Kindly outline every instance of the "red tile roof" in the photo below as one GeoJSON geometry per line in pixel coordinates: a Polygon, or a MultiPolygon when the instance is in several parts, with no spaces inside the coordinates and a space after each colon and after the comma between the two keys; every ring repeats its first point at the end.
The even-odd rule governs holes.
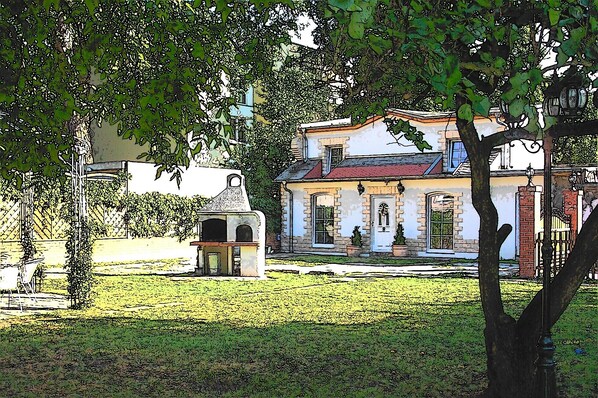
{"type": "Polygon", "coordinates": [[[405,176],[418,176],[423,175],[426,170],[430,167],[430,164],[410,164],[406,165],[388,165],[368,166],[338,167],[332,170],[329,174],[324,177],[327,179],[354,178],[396,177],[405,176]]]}
{"type": "Polygon", "coordinates": [[[322,178],[322,161],[319,161],[312,170],[311,170],[302,178],[307,179],[322,178]]]}
{"type": "Polygon", "coordinates": [[[323,163],[321,159],[312,159],[304,162],[300,161],[293,164],[277,177],[277,181],[326,180],[343,180],[377,178],[385,179],[387,178],[410,177],[442,173],[442,155],[439,151],[435,153],[419,153],[401,154],[390,156],[380,156],[345,158],[328,175],[322,176],[323,163]]]}

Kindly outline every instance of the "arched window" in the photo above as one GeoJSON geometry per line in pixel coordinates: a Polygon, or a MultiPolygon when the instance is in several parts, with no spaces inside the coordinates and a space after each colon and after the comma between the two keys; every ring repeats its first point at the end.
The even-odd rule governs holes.
{"type": "Polygon", "coordinates": [[[378,226],[383,227],[385,226],[389,226],[389,211],[388,204],[384,202],[383,202],[379,205],[378,210],[378,226]]]}
{"type": "Polygon", "coordinates": [[[313,244],[334,244],[334,197],[331,195],[314,195],[312,201],[313,237],[313,244]]]}
{"type": "Polygon", "coordinates": [[[428,248],[434,250],[453,250],[454,246],[454,197],[446,194],[432,194],[427,197],[428,241],[428,248]]]}
{"type": "Polygon", "coordinates": [[[239,242],[252,242],[253,240],[253,235],[252,228],[248,225],[239,225],[236,229],[236,241],[239,242]]]}

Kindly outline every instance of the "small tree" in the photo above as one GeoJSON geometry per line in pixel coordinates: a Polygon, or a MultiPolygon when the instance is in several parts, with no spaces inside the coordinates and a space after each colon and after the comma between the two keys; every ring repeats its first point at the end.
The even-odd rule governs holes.
{"type": "Polygon", "coordinates": [[[396,230],[396,232],[394,236],[393,245],[405,245],[406,243],[406,239],[404,235],[404,228],[401,223],[398,223],[396,230]]]}
{"type": "Polygon", "coordinates": [[[352,233],[351,240],[351,244],[354,246],[358,247],[362,247],[363,245],[361,232],[359,230],[359,226],[355,226],[352,233]]]}

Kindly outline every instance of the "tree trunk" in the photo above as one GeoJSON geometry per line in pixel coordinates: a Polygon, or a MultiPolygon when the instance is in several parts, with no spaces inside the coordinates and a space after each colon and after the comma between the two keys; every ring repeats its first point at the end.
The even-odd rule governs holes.
{"type": "Polygon", "coordinates": [[[489,383],[486,393],[487,398],[528,398],[533,396],[533,392],[535,369],[535,361],[537,357],[536,345],[540,334],[540,328],[530,329],[520,328],[513,318],[506,316],[492,335],[487,327],[485,331],[485,337],[488,356],[488,377],[489,383]]]}
{"type": "MultiPolygon", "coordinates": [[[[539,334],[526,328],[520,329],[516,320],[504,312],[499,279],[499,265],[500,247],[513,228],[505,225],[498,229],[498,213],[492,201],[490,186],[490,168],[489,159],[492,147],[481,141],[473,123],[457,118],[457,124],[461,138],[466,148],[471,165],[472,203],[480,218],[479,237],[479,246],[485,248],[479,252],[478,261],[480,295],[485,321],[484,335],[487,358],[487,366],[488,388],[485,395],[494,398],[526,398],[530,396],[534,371],[535,343],[539,334]]],[[[457,98],[457,108],[466,101],[462,98],[457,98]]]]}

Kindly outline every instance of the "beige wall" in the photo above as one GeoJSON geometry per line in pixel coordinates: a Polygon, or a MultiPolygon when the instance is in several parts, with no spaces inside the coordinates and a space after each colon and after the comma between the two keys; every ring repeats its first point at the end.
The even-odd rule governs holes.
{"type": "Polygon", "coordinates": [[[137,156],[148,150],[148,145],[140,146],[136,144],[134,139],[122,139],[117,133],[117,125],[110,125],[105,121],[100,128],[96,124],[92,128],[93,131],[92,136],[93,159],[94,163],[103,162],[128,160],[133,161],[138,161],[137,156]]]}
{"type": "MultiPolygon", "coordinates": [[[[179,242],[174,238],[150,238],[146,239],[103,239],[95,241],[93,257],[94,262],[110,262],[146,260],[147,261],[164,259],[181,258],[192,259],[192,264],[195,264],[196,248],[189,245],[191,239],[179,242]]],[[[35,243],[39,254],[45,258],[45,264],[64,266],[66,256],[65,241],[44,241],[35,243]]],[[[21,254],[21,247],[19,242],[0,242],[0,251],[7,251],[11,257],[9,262],[17,262],[21,254]]]]}

